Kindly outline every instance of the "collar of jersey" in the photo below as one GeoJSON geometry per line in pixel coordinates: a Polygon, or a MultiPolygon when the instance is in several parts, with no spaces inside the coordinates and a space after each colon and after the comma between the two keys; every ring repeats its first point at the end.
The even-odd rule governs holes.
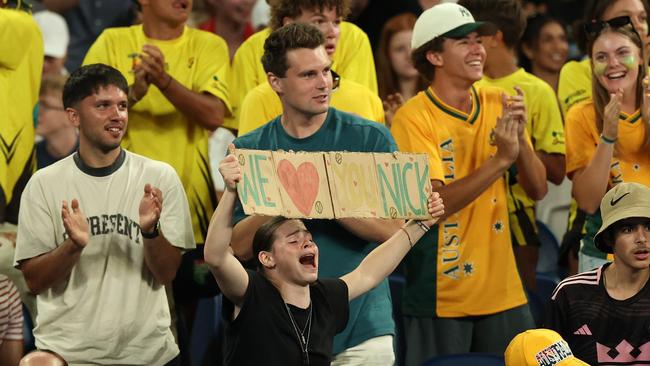
{"type": "Polygon", "coordinates": [[[425,90],[425,94],[434,105],[442,111],[447,114],[461,121],[473,124],[476,120],[480,112],[480,101],[477,93],[473,85],[470,89],[472,97],[472,109],[469,114],[467,114],[452,107],[447,105],[436,96],[432,88],[430,87],[425,90]]]}
{"type": "Polygon", "coordinates": [[[633,114],[629,115],[625,114],[624,112],[620,112],[619,115],[619,119],[623,121],[625,121],[631,124],[633,124],[638,121],[641,117],[641,110],[637,109],[633,114]]]}
{"type": "Polygon", "coordinates": [[[80,156],[78,151],[73,155],[73,159],[78,169],[79,169],[86,174],[96,177],[104,177],[110,175],[116,171],[121,167],[124,162],[126,155],[125,150],[121,149],[119,155],[115,161],[111,165],[104,167],[96,168],[86,165],[80,156]]]}

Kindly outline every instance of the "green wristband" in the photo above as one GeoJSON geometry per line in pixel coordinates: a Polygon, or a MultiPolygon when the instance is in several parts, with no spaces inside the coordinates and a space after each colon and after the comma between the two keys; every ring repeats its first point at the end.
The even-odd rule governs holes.
{"type": "Polygon", "coordinates": [[[616,139],[610,139],[605,136],[602,133],[600,136],[601,141],[607,144],[614,144],[616,143],[616,139]]]}

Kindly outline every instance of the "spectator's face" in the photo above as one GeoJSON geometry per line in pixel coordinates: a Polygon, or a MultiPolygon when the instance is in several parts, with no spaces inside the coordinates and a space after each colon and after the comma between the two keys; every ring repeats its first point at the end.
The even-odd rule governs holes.
{"type": "Polygon", "coordinates": [[[284,78],[275,77],[270,80],[272,88],[280,94],[284,107],[301,114],[310,117],[327,112],[333,83],[331,71],[331,61],[322,45],[314,49],[295,49],[287,52],[287,62],[289,67],[284,78]]]}
{"type": "Polygon", "coordinates": [[[251,20],[251,13],[256,1],[254,0],[206,0],[217,12],[222,14],[233,20],[239,24],[248,24],[251,20]]]}
{"type": "Polygon", "coordinates": [[[623,220],[620,226],[617,224],[614,234],[615,241],[613,249],[617,265],[623,265],[630,268],[638,270],[647,270],[650,265],[650,219],[644,218],[633,218],[623,220]]]}
{"type": "Polygon", "coordinates": [[[559,24],[555,22],[550,22],[542,27],[538,36],[537,45],[532,51],[532,63],[541,69],[556,73],[559,73],[561,68],[567,60],[568,54],[568,45],[567,36],[563,27],[559,24]]]}
{"type": "Polygon", "coordinates": [[[69,128],[71,124],[67,117],[63,104],[61,91],[49,91],[39,97],[38,118],[38,124],[35,133],[45,138],[65,128],[69,128]]]}
{"type": "Polygon", "coordinates": [[[119,147],[121,141],[126,131],[128,121],[127,96],[121,89],[113,85],[99,88],[96,94],[93,94],[85,98],[72,108],[67,108],[68,115],[74,126],[79,128],[80,146],[85,146],[103,153],[107,153],[119,147]]]}
{"type": "Polygon", "coordinates": [[[318,273],[318,248],[316,244],[313,240],[311,234],[300,220],[288,220],[278,227],[274,234],[275,239],[272,245],[270,254],[272,257],[273,263],[280,276],[287,281],[301,285],[307,285],[316,281],[318,273]]]}
{"type": "Polygon", "coordinates": [[[286,18],[283,22],[284,25],[295,22],[313,24],[322,32],[326,39],[325,49],[330,58],[335,52],[340,35],[340,24],[342,20],[340,16],[337,13],[336,8],[327,8],[322,11],[318,9],[307,10],[303,8],[301,15],[294,19],[286,18]]]}
{"type": "Polygon", "coordinates": [[[476,31],[463,38],[457,39],[445,39],[442,52],[437,54],[440,58],[433,64],[439,67],[436,70],[436,78],[441,74],[446,74],[449,78],[472,82],[472,83],[481,79],[483,75],[483,69],[486,57],[486,52],[483,46],[481,37],[476,31]]]}
{"type": "Polygon", "coordinates": [[[43,73],[42,71],[43,76],[48,75],[58,75],[62,74],[62,71],[64,67],[65,58],[58,58],[49,56],[45,56],[43,66],[43,73]]]}
{"type": "Polygon", "coordinates": [[[603,87],[611,93],[615,93],[619,89],[626,93],[634,93],[636,88],[639,66],[642,62],[639,48],[625,35],[612,31],[606,31],[600,34],[594,43],[591,56],[593,71],[599,82],[603,87]]]}
{"type": "Polygon", "coordinates": [[[395,73],[400,78],[414,78],[418,76],[418,72],[414,67],[411,58],[411,46],[412,30],[404,30],[396,33],[391,37],[388,47],[389,51],[390,62],[395,73]]]}
{"type": "Polygon", "coordinates": [[[648,30],[647,15],[642,3],[640,0],[618,0],[608,8],[605,11],[602,16],[603,20],[609,20],[616,17],[623,16],[630,16],[633,24],[637,32],[643,37],[648,34],[648,30]]]}
{"type": "Polygon", "coordinates": [[[143,21],[148,18],[170,24],[173,26],[184,24],[187,20],[192,9],[192,0],[141,0],[141,4],[143,9],[143,21]]]}

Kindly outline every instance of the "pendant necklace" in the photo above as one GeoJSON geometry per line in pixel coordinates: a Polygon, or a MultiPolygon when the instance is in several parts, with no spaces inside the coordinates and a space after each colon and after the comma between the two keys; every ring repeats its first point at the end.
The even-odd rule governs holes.
{"type": "Polygon", "coordinates": [[[309,365],[309,361],[308,348],[309,344],[311,327],[312,315],[312,306],[310,302],[308,316],[302,331],[299,329],[298,325],[293,316],[287,304],[284,303],[286,310],[295,332],[301,349],[302,355],[302,362],[303,366],[309,365]],[[306,339],[305,336],[305,331],[306,333],[306,339]]]}

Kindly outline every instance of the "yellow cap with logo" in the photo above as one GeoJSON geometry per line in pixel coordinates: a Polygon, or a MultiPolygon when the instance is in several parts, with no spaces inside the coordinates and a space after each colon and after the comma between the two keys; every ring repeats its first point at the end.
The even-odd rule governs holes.
{"type": "Polygon", "coordinates": [[[557,332],[547,329],[532,329],[518,334],[509,344],[505,352],[505,362],[507,366],[588,366],[588,364],[576,358],[573,354],[568,344],[557,332]]]}

